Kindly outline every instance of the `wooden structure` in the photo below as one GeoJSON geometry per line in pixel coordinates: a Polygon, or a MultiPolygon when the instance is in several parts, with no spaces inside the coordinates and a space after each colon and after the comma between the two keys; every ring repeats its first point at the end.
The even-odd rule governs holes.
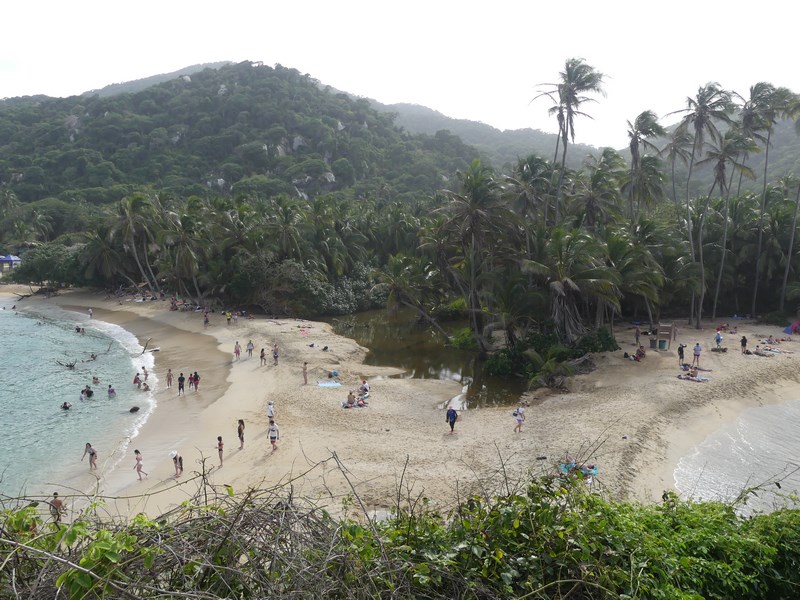
{"type": "Polygon", "coordinates": [[[670,349],[671,341],[676,339],[677,329],[674,323],[659,323],[657,327],[657,344],[658,350],[666,350],[670,349]],[[665,344],[660,343],[663,340],[665,344]]]}

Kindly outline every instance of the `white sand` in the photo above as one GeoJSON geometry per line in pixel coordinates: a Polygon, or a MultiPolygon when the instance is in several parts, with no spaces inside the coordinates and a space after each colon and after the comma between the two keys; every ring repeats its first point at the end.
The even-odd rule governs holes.
{"type": "MultiPolygon", "coordinates": [[[[617,498],[659,499],[664,489],[673,489],[672,472],[678,459],[712,432],[750,407],[784,401],[798,381],[795,354],[766,358],[741,355],[738,338],[745,333],[753,348],[759,334],[783,336],[779,328],[738,321],[739,334],[726,336],[727,354],[712,353],[714,328],[682,330],[678,339],[687,345],[688,362],[695,340],[703,344],[702,366],[712,369],[709,383],[678,381],[676,341],[668,351],[649,351],[641,364],[622,359],[622,352],[594,356],[596,371],[570,380],[571,393],[532,393],[522,434],[513,433],[512,407],[465,410],[456,424],[456,435],[449,435],[442,405],[461,391],[455,382],[388,378],[397,370],[362,365],[366,350],[349,339],[332,334],[328,324],[261,317],[227,326],[223,315],[213,314],[211,326],[204,331],[201,313],[170,312],[168,302],[133,303],[104,300],[104,294],[69,292],[51,299],[29,298],[24,303],[51,302],[83,310],[93,306],[96,318],[118,323],[162,350],[154,355],[159,382],[158,407],[130,448],[130,459],[101,480],[101,493],[124,498],[110,512],[159,514],[195,493],[201,458],[205,458],[209,481],[216,486],[231,485],[236,492],[292,480],[294,494],[317,499],[335,512],[353,487],[370,510],[394,505],[401,480],[404,498],[428,498],[445,506],[467,493],[494,490],[529,473],[549,470],[568,453],[597,464],[600,470],[596,483],[617,498]],[[165,390],[167,368],[177,372],[200,371],[201,389],[178,399],[176,389],[165,390]],[[339,404],[363,376],[371,381],[370,408],[344,411],[339,404]],[[281,435],[278,452],[270,453],[265,409],[268,398],[274,401],[281,435]],[[342,388],[318,388],[316,380],[335,367],[345,382],[342,388]],[[132,447],[142,450],[149,477],[140,483],[133,469],[132,447]],[[168,452],[174,448],[183,454],[186,472],[177,485],[168,452]],[[256,346],[253,357],[232,361],[235,340],[244,347],[251,338],[256,346]],[[235,429],[238,418],[246,420],[246,447],[240,451],[235,429]],[[224,436],[224,467],[218,468],[216,435],[224,436]],[[271,347],[276,342],[280,349],[279,366],[272,366],[271,347]],[[302,361],[309,361],[309,386],[302,385],[302,361]],[[348,482],[332,460],[333,452],[347,468],[348,482]],[[260,367],[258,353],[265,347],[269,364],[260,367]]],[[[617,330],[624,350],[634,351],[632,329],[617,330]]],[[[781,347],[800,350],[800,344],[786,342],[781,347]]]]}

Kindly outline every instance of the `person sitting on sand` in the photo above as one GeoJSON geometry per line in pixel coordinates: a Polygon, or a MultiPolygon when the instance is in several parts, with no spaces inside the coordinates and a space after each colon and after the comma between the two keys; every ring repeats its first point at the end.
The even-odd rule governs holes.
{"type": "Polygon", "coordinates": [[[757,345],[753,353],[758,356],[765,357],[769,357],[773,356],[773,355],[763,351],[760,347],[761,346],[757,345]]]}
{"type": "Polygon", "coordinates": [[[351,408],[355,405],[356,398],[353,390],[350,390],[347,396],[346,407],[351,408]]]}
{"type": "Polygon", "coordinates": [[[361,384],[358,389],[358,393],[360,398],[365,398],[369,395],[370,387],[366,379],[363,379],[361,384]]]}
{"type": "Polygon", "coordinates": [[[645,358],[646,354],[644,347],[640,345],[636,352],[634,359],[635,361],[640,362],[641,360],[645,358]]]}

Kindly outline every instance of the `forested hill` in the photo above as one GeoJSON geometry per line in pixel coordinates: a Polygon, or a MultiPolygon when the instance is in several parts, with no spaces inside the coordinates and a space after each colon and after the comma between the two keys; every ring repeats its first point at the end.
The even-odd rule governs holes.
{"type": "MultiPolygon", "coordinates": [[[[403,103],[387,105],[371,101],[378,110],[396,113],[395,123],[411,133],[433,134],[441,130],[446,130],[459,137],[466,143],[475,147],[480,153],[482,158],[496,167],[509,171],[506,167],[517,164],[518,160],[532,154],[551,159],[556,145],[557,136],[530,128],[502,131],[484,123],[463,119],[452,118],[432,109],[419,105],[403,103]]],[[[600,155],[600,150],[591,146],[580,144],[571,144],[566,164],[571,168],[577,169],[581,167],[586,157],[600,155]]]]}
{"type": "Polygon", "coordinates": [[[374,110],[367,101],[322,89],[319,82],[290,68],[245,62],[185,75],[130,93],[53,98],[38,96],[0,101],[0,183],[23,203],[51,197],[102,204],[118,200],[138,186],[184,195],[204,195],[211,188],[224,193],[251,193],[267,197],[282,193],[311,196],[324,192],[348,190],[356,197],[379,194],[386,198],[401,198],[421,193],[431,194],[453,182],[451,177],[477,157],[477,152],[455,136],[444,133],[429,136],[404,133],[395,126],[391,115],[374,110]]]}

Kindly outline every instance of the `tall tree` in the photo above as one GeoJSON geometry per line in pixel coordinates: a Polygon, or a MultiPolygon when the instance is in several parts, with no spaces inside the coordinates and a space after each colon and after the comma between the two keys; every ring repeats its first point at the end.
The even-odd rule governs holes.
{"type": "Polygon", "coordinates": [[[555,114],[558,119],[561,148],[561,169],[556,190],[555,217],[556,225],[560,220],[560,207],[563,196],[563,184],[566,165],[566,158],[569,140],[574,143],[575,135],[574,121],[577,116],[592,117],[581,110],[582,105],[588,102],[597,100],[586,95],[594,93],[604,94],[603,85],[604,74],[589,65],[581,58],[571,58],[566,60],[564,70],[560,72],[558,82],[541,84],[552,88],[541,93],[537,97],[546,96],[556,101],[555,105],[549,109],[550,114],[555,114]]]}
{"type": "Polygon", "coordinates": [[[633,123],[627,120],[629,143],[629,148],[631,155],[630,180],[631,184],[628,190],[630,217],[634,221],[634,198],[641,202],[640,187],[635,184],[639,179],[637,175],[641,167],[642,150],[651,150],[657,152],[657,148],[650,140],[656,137],[663,137],[668,132],[659,124],[657,114],[649,109],[637,115],[633,123]]]}
{"type": "Polygon", "coordinates": [[[773,88],[772,91],[764,94],[762,110],[765,127],[767,132],[765,144],[765,156],[763,176],[763,184],[757,233],[758,238],[751,310],[752,315],[756,314],[758,291],[760,282],[762,262],[761,255],[763,248],[764,217],[767,203],[767,179],[769,163],[769,153],[774,126],[779,119],[795,115],[799,109],[797,96],[787,88],[773,88]]]}
{"type": "MultiPolygon", "coordinates": [[[[680,132],[693,131],[693,140],[689,163],[685,194],[687,234],[691,250],[692,261],[696,263],[696,252],[694,243],[692,215],[690,200],[690,187],[691,177],[696,158],[702,150],[707,135],[714,140],[719,140],[720,134],[715,122],[731,123],[731,114],[735,108],[730,92],[722,89],[718,83],[711,82],[699,88],[695,97],[687,97],[686,102],[686,108],[671,114],[681,113],[685,114],[677,127],[680,132]]],[[[694,297],[691,313],[695,315],[694,297]]],[[[700,328],[699,317],[694,325],[700,328]]]]}
{"type": "Polygon", "coordinates": [[[793,254],[795,237],[797,228],[798,212],[800,212],[800,178],[791,176],[784,179],[782,183],[788,192],[791,188],[796,187],[795,204],[786,257],[786,262],[782,284],[779,310],[783,312],[785,304],[786,293],[793,254]]]}

